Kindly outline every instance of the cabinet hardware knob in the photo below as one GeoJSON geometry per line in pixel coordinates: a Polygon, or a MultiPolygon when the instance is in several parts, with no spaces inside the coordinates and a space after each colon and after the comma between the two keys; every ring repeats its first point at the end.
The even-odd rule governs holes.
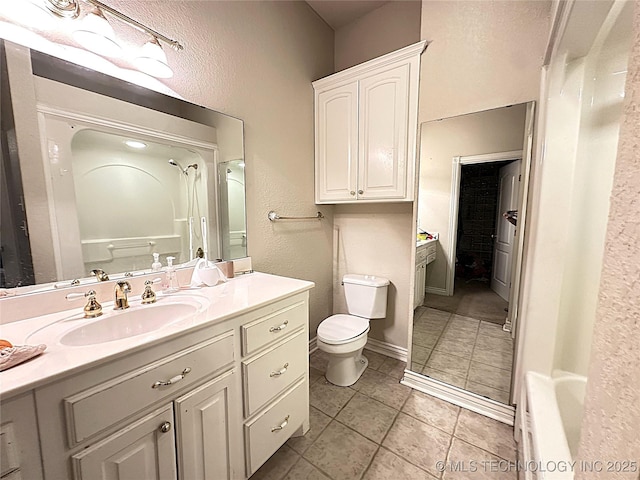
{"type": "Polygon", "coordinates": [[[281,325],[277,326],[272,326],[269,330],[269,332],[277,332],[282,330],[286,328],[288,324],[288,320],[285,320],[281,325]]]}
{"type": "Polygon", "coordinates": [[[271,431],[272,433],[283,429],[287,426],[290,415],[287,415],[283,422],[279,425],[275,427],[272,427],[271,431]]]}
{"type": "Polygon", "coordinates": [[[358,194],[361,195],[365,192],[362,190],[358,190],[358,194]]]}
{"type": "Polygon", "coordinates": [[[173,377],[168,380],[162,381],[157,381],[150,387],[153,388],[153,389],[174,384],[180,381],[185,378],[186,375],[191,372],[191,368],[187,366],[182,372],[182,373],[173,377]]]}
{"type": "Polygon", "coordinates": [[[277,371],[271,372],[270,377],[275,377],[283,375],[287,370],[289,365],[288,361],[287,363],[285,363],[281,369],[277,371]]]}
{"type": "Polygon", "coordinates": [[[171,423],[169,422],[165,422],[160,425],[159,429],[162,433],[166,433],[170,431],[171,427],[171,423]]]}
{"type": "Polygon", "coordinates": [[[350,191],[350,195],[354,196],[356,192],[354,191],[350,191]]]}

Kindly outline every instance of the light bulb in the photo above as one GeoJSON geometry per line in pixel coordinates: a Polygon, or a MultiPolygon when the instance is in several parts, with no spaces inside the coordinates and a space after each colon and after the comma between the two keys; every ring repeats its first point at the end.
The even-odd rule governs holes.
{"type": "Polygon", "coordinates": [[[153,37],[141,49],[140,55],[136,58],[135,63],[138,68],[143,72],[155,77],[162,78],[170,78],[173,76],[173,72],[169,66],[166,55],[157,38],[153,37]]]}
{"type": "Polygon", "coordinates": [[[99,8],[95,8],[94,10],[86,14],[84,18],[80,21],[79,27],[73,33],[74,39],[86,49],[104,56],[111,57],[117,57],[122,55],[122,48],[117,41],[114,31],[112,27],[99,8]]]}

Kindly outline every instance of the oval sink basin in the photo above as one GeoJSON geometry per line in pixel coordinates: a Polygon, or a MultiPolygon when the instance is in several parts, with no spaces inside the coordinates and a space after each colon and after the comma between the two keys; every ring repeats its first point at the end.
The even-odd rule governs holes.
{"type": "Polygon", "coordinates": [[[141,305],[120,311],[115,311],[97,318],[90,323],[78,327],[64,334],[59,341],[62,345],[73,346],[86,346],[118,340],[145,334],[196,315],[201,308],[197,303],[175,303],[141,305]]]}

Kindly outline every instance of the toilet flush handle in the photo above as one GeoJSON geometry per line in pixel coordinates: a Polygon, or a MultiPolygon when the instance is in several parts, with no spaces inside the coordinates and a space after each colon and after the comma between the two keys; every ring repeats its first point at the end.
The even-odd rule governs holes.
{"type": "Polygon", "coordinates": [[[274,326],[270,327],[269,332],[278,332],[283,330],[287,327],[288,323],[288,320],[285,320],[282,324],[278,326],[274,326]]]}

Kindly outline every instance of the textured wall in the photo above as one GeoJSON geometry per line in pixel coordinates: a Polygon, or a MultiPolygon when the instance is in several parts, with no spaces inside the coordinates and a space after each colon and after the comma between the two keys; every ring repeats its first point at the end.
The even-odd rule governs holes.
{"type": "MultiPolygon", "coordinates": [[[[640,351],[640,248],[640,190],[640,7],[636,1],[634,17],[634,43],[627,74],[625,115],[621,130],[605,247],[605,257],[602,272],[586,398],[579,455],[579,459],[609,461],[640,460],[640,351]]],[[[637,473],[608,474],[606,478],[637,478],[637,473]]],[[[579,472],[577,479],[602,478],[602,474],[579,472]]]]}
{"type": "Polygon", "coordinates": [[[432,42],[423,56],[420,98],[420,122],[529,101],[537,99],[541,67],[549,29],[550,1],[506,1],[502,0],[468,1],[437,1],[423,0],[422,8],[421,38],[432,42]]]}
{"type": "Polygon", "coordinates": [[[420,41],[420,20],[421,2],[417,0],[406,1],[400,0],[389,2],[358,19],[336,30],[335,35],[335,70],[339,71],[420,41]]]}
{"type": "MultiPolygon", "coordinates": [[[[311,291],[311,336],[320,321],[332,312],[332,207],[320,207],[328,218],[321,222],[298,222],[273,224],[267,220],[267,212],[272,209],[283,215],[311,215],[317,211],[314,201],[313,98],[312,81],[333,72],[333,32],[305,2],[291,1],[190,1],[112,0],[108,4],[185,44],[185,51],[178,53],[165,48],[175,75],[164,83],[188,101],[244,119],[248,234],[248,249],[257,270],[314,281],[317,287],[311,291]]],[[[144,35],[114,20],[118,35],[139,45],[146,39],[144,35]]]]}

